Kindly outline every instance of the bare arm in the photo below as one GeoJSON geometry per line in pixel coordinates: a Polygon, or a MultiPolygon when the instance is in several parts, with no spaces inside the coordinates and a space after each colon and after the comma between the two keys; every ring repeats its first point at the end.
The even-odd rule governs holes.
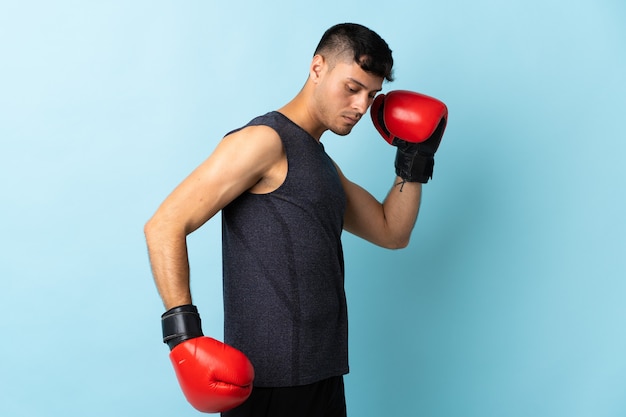
{"type": "Polygon", "coordinates": [[[186,237],[205,223],[231,201],[239,195],[263,180],[282,159],[283,154],[282,145],[275,131],[263,126],[245,128],[222,140],[211,156],[190,174],[164,201],[144,228],[154,280],[166,309],[192,302],[189,283],[189,266],[186,237]]]}
{"type": "Polygon", "coordinates": [[[382,247],[393,249],[402,248],[407,246],[418,215],[421,198],[422,184],[415,182],[407,182],[400,186],[401,179],[396,177],[394,184],[383,203],[379,202],[367,191],[349,180],[339,170],[341,179],[347,198],[347,205],[344,223],[345,230],[382,247]]]}

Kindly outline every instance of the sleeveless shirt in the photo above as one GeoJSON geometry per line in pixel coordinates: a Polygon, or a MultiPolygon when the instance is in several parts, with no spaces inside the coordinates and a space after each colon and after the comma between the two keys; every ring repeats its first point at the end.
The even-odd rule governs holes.
{"type": "Polygon", "coordinates": [[[274,111],[254,119],[245,126],[264,125],[273,128],[281,138],[288,165],[287,175],[281,186],[266,194],[244,193],[222,209],[223,274],[225,342],[244,352],[255,366],[255,387],[278,387],[302,385],[348,373],[348,331],[346,300],[344,288],[344,263],[341,239],[346,201],[344,191],[334,164],[320,143],[281,113],[274,111]]]}

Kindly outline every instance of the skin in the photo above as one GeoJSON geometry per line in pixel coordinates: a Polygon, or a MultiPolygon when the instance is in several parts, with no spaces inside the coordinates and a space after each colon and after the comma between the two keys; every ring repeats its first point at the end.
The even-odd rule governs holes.
{"type": "MultiPolygon", "coordinates": [[[[287,173],[287,162],[280,138],[274,130],[264,125],[245,128],[224,138],[209,157],[173,190],[146,224],[144,229],[155,283],[166,309],[192,302],[189,281],[189,266],[186,237],[200,227],[240,194],[246,192],[263,194],[273,191],[283,183],[287,173]]],[[[363,71],[357,63],[344,57],[316,55],[312,60],[307,81],[301,91],[279,111],[319,141],[323,133],[328,130],[340,135],[347,135],[367,111],[377,93],[381,90],[383,78],[363,71]]],[[[419,210],[422,187],[420,183],[405,183],[401,191],[397,184],[403,181],[397,176],[390,191],[382,203],[360,186],[348,180],[337,166],[347,199],[344,230],[385,248],[395,249],[407,247],[419,210]]]]}

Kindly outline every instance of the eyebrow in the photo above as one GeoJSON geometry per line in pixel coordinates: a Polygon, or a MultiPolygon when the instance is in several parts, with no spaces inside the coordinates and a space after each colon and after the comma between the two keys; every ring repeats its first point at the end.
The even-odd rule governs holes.
{"type": "MultiPolygon", "coordinates": [[[[352,82],[353,82],[358,85],[367,90],[369,88],[361,82],[351,77],[348,77],[347,79],[352,82]]],[[[371,91],[373,92],[378,92],[382,91],[382,87],[381,89],[377,89],[371,91]]]]}

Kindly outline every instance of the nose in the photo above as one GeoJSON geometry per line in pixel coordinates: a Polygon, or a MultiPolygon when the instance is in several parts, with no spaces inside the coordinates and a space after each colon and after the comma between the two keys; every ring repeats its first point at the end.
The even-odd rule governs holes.
{"type": "Polygon", "coordinates": [[[371,102],[370,98],[368,94],[360,94],[355,97],[355,99],[353,103],[353,109],[358,113],[359,117],[359,118],[364,114],[365,114],[371,102]]]}

